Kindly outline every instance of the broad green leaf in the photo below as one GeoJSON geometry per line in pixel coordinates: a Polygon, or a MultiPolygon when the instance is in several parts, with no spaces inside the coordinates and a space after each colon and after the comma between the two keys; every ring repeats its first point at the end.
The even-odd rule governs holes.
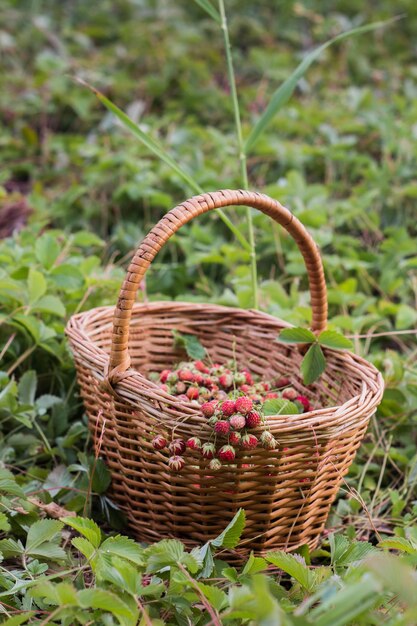
{"type": "Polygon", "coordinates": [[[36,522],[31,525],[28,532],[26,542],[26,552],[31,553],[43,543],[52,541],[62,530],[63,526],[61,521],[49,519],[44,519],[36,522]]]}
{"type": "Polygon", "coordinates": [[[182,348],[186,351],[188,357],[193,360],[200,360],[204,359],[207,355],[205,348],[202,345],[199,340],[195,335],[187,334],[183,334],[175,330],[172,330],[175,346],[182,348]]]}
{"type": "Polygon", "coordinates": [[[216,22],[220,23],[221,18],[219,13],[215,7],[213,6],[209,0],[194,0],[198,5],[210,15],[216,22]]]}
{"type": "Polygon", "coordinates": [[[87,518],[77,517],[65,517],[60,519],[61,521],[74,529],[79,533],[88,539],[95,548],[99,548],[101,541],[101,533],[100,529],[96,523],[92,520],[87,518]]]}
{"type": "Polygon", "coordinates": [[[318,343],[326,347],[336,349],[352,349],[353,345],[352,341],[336,331],[326,330],[321,333],[318,337],[318,343]]]}
{"type": "Polygon", "coordinates": [[[47,600],[52,604],[65,606],[74,605],[78,605],[77,591],[72,584],[68,582],[53,583],[49,581],[40,581],[30,593],[35,597],[42,598],[47,600]]]}
{"type": "Polygon", "coordinates": [[[11,527],[9,523],[8,519],[5,513],[1,512],[0,513],[0,531],[5,532],[9,532],[11,527]]]}
{"type": "Polygon", "coordinates": [[[105,244],[103,240],[95,234],[91,232],[85,231],[79,231],[72,236],[72,244],[76,246],[85,247],[92,247],[90,246],[99,247],[103,247],[105,244]]]}
{"type": "Polygon", "coordinates": [[[295,403],[292,402],[283,398],[267,399],[263,405],[263,411],[266,416],[280,415],[299,414],[299,410],[295,403]]]}
{"type": "Polygon", "coordinates": [[[227,604],[227,597],[226,593],[217,587],[208,585],[203,583],[198,583],[198,587],[203,594],[209,601],[212,606],[218,611],[222,610],[227,604]]]}
{"type": "Polygon", "coordinates": [[[56,296],[52,295],[45,295],[36,302],[32,308],[33,311],[39,311],[56,315],[60,317],[64,317],[66,313],[66,310],[61,299],[56,296]]]}
{"type": "Polygon", "coordinates": [[[28,292],[29,304],[32,305],[40,299],[45,293],[47,289],[46,281],[42,273],[35,269],[31,268],[28,275],[28,292]]]}
{"type": "Polygon", "coordinates": [[[317,339],[313,332],[307,329],[299,327],[292,328],[286,328],[281,331],[277,340],[282,343],[294,344],[301,343],[313,343],[317,341],[317,339]]]}
{"type": "Polygon", "coordinates": [[[96,548],[84,537],[76,537],[72,539],[72,545],[89,561],[92,566],[94,566],[94,562],[98,554],[97,548],[96,548]]]}
{"type": "Polygon", "coordinates": [[[231,521],[220,535],[214,539],[210,541],[211,545],[218,547],[228,548],[232,549],[236,547],[240,540],[245,524],[245,513],[243,509],[239,509],[231,521]]]}
{"type": "Polygon", "coordinates": [[[260,572],[266,569],[268,565],[266,560],[261,557],[255,557],[252,552],[242,571],[242,575],[252,575],[260,572]]]}
{"type": "Polygon", "coordinates": [[[301,363],[301,370],[303,377],[304,384],[308,385],[314,382],[318,379],[325,369],[326,365],[325,357],[319,344],[316,343],[311,345],[304,357],[301,363]]]}
{"type": "Polygon", "coordinates": [[[37,375],[35,370],[27,370],[20,379],[18,387],[19,397],[19,403],[27,405],[33,405],[35,400],[37,385],[37,375]]]}
{"type": "Polygon", "coordinates": [[[310,618],[315,626],[347,626],[355,623],[355,618],[366,612],[366,610],[378,603],[381,588],[378,582],[374,579],[370,577],[364,578],[358,582],[349,585],[343,588],[335,594],[333,594],[316,608],[311,611],[310,618]]]}
{"type": "Polygon", "coordinates": [[[309,569],[309,568],[301,557],[291,554],[278,551],[265,554],[265,560],[284,571],[296,580],[302,587],[308,591],[312,590],[314,585],[315,579],[313,571],[309,569]]]}
{"type": "Polygon", "coordinates": [[[36,240],[35,247],[35,253],[37,259],[45,269],[49,270],[52,266],[59,255],[61,248],[54,237],[50,233],[45,233],[36,240]]]}
{"type": "Polygon", "coordinates": [[[417,548],[413,546],[413,544],[408,540],[404,538],[400,537],[391,537],[393,538],[385,539],[378,543],[378,547],[382,548],[386,548],[396,550],[410,554],[417,554],[417,548]]]}
{"type": "Polygon", "coordinates": [[[11,539],[4,539],[0,540],[0,551],[5,558],[18,556],[24,554],[24,548],[21,542],[10,538],[11,539]]]}
{"type": "Polygon", "coordinates": [[[55,543],[51,542],[45,542],[41,544],[41,545],[29,550],[30,549],[25,550],[26,554],[32,557],[38,557],[42,559],[57,561],[65,560],[68,556],[64,549],[59,546],[55,543]]]}
{"type": "Polygon", "coordinates": [[[118,535],[114,537],[110,537],[103,542],[100,547],[100,553],[106,553],[110,555],[114,555],[128,560],[139,566],[144,565],[143,554],[143,549],[133,540],[124,536],[118,535]]]}
{"type": "Polygon", "coordinates": [[[22,614],[19,614],[12,617],[3,622],[2,621],[2,626],[20,626],[26,623],[35,615],[35,611],[26,611],[22,614]]]}
{"type": "Polygon", "coordinates": [[[193,573],[197,571],[199,566],[197,561],[192,555],[185,552],[184,546],[180,541],[173,539],[165,539],[151,546],[144,551],[144,558],[147,562],[147,573],[154,573],[169,567],[176,566],[181,563],[193,573]]]}
{"type": "Polygon", "coordinates": [[[88,609],[92,608],[96,609],[100,609],[104,611],[109,612],[116,616],[120,623],[127,626],[133,626],[137,623],[137,619],[139,614],[138,610],[133,611],[120,597],[108,590],[96,588],[80,590],[77,595],[80,606],[88,609]]]}
{"type": "Polygon", "coordinates": [[[377,22],[349,30],[340,34],[329,40],[306,55],[302,61],[295,70],[273,94],[270,101],[265,110],[256,123],[245,142],[245,153],[248,154],[271,121],[276,114],[291,97],[297,84],[311,65],[321,54],[326,49],[334,43],[355,35],[364,34],[388,25],[399,18],[394,18],[386,21],[377,22]]]}

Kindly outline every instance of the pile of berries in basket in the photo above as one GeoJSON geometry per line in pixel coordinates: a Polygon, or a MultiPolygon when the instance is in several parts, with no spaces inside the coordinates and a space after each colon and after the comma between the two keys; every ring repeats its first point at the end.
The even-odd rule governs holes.
{"type": "Polygon", "coordinates": [[[276,440],[266,427],[266,415],[280,413],[302,413],[311,410],[310,400],[291,387],[289,378],[281,377],[271,383],[258,380],[246,369],[238,371],[234,362],[226,365],[214,364],[206,364],[202,361],[182,362],[176,369],[162,371],[157,377],[158,384],[165,391],[185,401],[200,405],[201,411],[213,430],[208,441],[203,442],[197,437],[192,437],[187,440],[175,438],[170,441],[161,434],[152,439],[152,446],[157,450],[168,448],[171,455],[168,461],[169,468],[173,471],[180,471],[185,465],[184,455],[188,449],[199,452],[206,459],[210,460],[209,466],[211,470],[219,470],[223,463],[234,463],[237,448],[250,450],[260,446],[272,450],[278,445],[276,440]],[[250,430],[256,430],[256,435],[250,430]]]}

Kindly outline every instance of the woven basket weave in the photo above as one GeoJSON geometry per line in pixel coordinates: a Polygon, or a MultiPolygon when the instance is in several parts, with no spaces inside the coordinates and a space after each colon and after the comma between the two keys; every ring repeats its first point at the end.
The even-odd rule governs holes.
{"type": "Polygon", "coordinates": [[[103,307],[73,316],[66,329],[75,359],[79,382],[93,437],[112,473],[112,497],[126,514],[133,532],[139,540],[152,541],[170,537],[179,538],[189,547],[206,541],[221,532],[239,508],[245,508],[247,523],[239,555],[244,556],[250,548],[259,554],[270,549],[292,550],[303,544],[316,547],[334,499],[382,395],[383,381],[378,371],[365,360],[350,353],[326,350],[327,369],[317,383],[305,390],[300,375],[301,354],[298,347],[280,344],[276,340],[280,330],[289,324],[264,313],[219,306],[176,302],[134,303],[136,293],[146,271],[159,250],[178,229],[195,217],[213,209],[234,205],[246,205],[258,209],[283,226],[298,244],[307,268],[311,295],[312,331],[319,332],[327,326],[327,298],[322,264],[316,245],[300,222],[275,200],[256,192],[227,190],[197,196],[176,207],[165,215],[142,242],[130,263],[116,307],[103,307]],[[196,405],[178,399],[165,392],[148,378],[149,373],[172,367],[182,356],[174,347],[172,329],[197,335],[215,363],[236,358],[239,365],[268,380],[287,375],[299,393],[306,393],[316,409],[302,415],[278,415],[267,418],[268,428],[280,442],[277,450],[238,450],[234,464],[225,465],[214,475],[208,469],[208,462],[197,453],[188,450],[186,467],[178,474],[168,470],[168,451],[154,451],[150,441],[160,433],[186,438],[196,435],[206,441],[212,431],[196,405]]]}

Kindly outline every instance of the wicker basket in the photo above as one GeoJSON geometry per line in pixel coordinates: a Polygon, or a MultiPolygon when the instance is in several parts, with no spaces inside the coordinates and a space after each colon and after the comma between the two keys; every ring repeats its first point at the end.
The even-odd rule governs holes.
{"type": "Polygon", "coordinates": [[[234,205],[246,205],[258,209],[280,223],[297,242],[307,267],[311,296],[313,332],[325,329],[327,316],[327,300],[322,263],[316,245],[300,222],[275,200],[255,192],[227,190],[196,196],[168,212],[141,243],[130,264],[116,307],[103,307],[73,316],[66,329],[74,356],[80,385],[93,437],[112,473],[112,496],[127,516],[133,533],[139,540],[152,541],[172,537],[179,538],[189,547],[206,541],[221,532],[239,508],[246,510],[246,528],[240,551],[242,557],[251,548],[258,554],[270,549],[292,550],[303,544],[316,547],[334,499],[382,395],[383,383],[380,373],[365,360],[350,353],[326,349],[327,369],[316,384],[309,386],[307,393],[317,409],[301,415],[280,415],[268,417],[268,428],[280,443],[276,450],[238,450],[234,465],[226,465],[215,475],[208,470],[208,462],[197,453],[187,452],[188,461],[182,473],[171,473],[168,468],[166,451],[154,451],[151,439],[160,432],[186,438],[195,435],[207,440],[211,430],[198,408],[165,392],[147,378],[150,373],[171,367],[182,356],[173,345],[172,329],[197,335],[213,360],[221,363],[235,357],[239,365],[268,380],[281,375],[289,376],[300,393],[306,392],[299,374],[302,356],[298,347],[280,344],[276,341],[279,331],[289,324],[264,313],[212,305],[176,302],[134,303],[137,290],[149,266],[160,249],[177,230],[193,218],[213,209],[234,205]]]}

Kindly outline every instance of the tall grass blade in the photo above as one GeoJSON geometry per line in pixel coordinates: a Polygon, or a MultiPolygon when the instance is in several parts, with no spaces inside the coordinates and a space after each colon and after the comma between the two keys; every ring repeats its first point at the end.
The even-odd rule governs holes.
{"type": "Polygon", "coordinates": [[[216,8],[211,4],[209,0],[194,0],[197,4],[211,16],[216,22],[220,23],[221,20],[220,15],[216,8]]]}

